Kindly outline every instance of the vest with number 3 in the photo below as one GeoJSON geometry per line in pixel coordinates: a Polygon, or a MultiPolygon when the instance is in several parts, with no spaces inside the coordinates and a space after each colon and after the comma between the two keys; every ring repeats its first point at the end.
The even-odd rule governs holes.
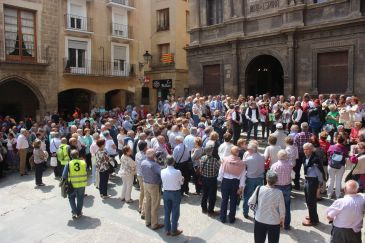
{"type": "Polygon", "coordinates": [[[86,162],[82,160],[71,160],[69,163],[69,175],[68,179],[72,184],[73,187],[76,188],[86,187],[87,185],[87,177],[86,162]]]}

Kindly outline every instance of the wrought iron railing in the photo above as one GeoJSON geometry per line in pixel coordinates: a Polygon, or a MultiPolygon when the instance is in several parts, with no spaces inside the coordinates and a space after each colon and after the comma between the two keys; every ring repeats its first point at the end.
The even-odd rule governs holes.
{"type": "Polygon", "coordinates": [[[111,27],[112,35],[112,36],[119,37],[123,38],[132,39],[133,37],[132,27],[127,25],[116,23],[112,23],[111,27]]]}
{"type": "Polygon", "coordinates": [[[117,76],[126,77],[135,75],[135,64],[130,64],[121,60],[117,60],[113,62],[102,61],[96,60],[91,60],[83,59],[75,60],[64,58],[64,73],[67,74],[82,75],[105,76],[117,76]]]}
{"type": "Polygon", "coordinates": [[[78,31],[88,32],[92,32],[92,18],[74,15],[72,14],[66,14],[65,17],[65,25],[66,29],[78,31]]]}

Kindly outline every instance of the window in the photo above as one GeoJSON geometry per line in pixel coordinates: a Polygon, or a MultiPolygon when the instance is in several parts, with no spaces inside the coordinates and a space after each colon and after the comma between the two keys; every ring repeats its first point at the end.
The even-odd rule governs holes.
{"type": "Polygon", "coordinates": [[[211,25],[218,24],[223,22],[223,5],[222,1],[224,0],[207,0],[207,25],[211,25]]]}
{"type": "Polygon", "coordinates": [[[168,43],[166,44],[162,44],[158,45],[159,55],[159,57],[160,63],[165,64],[169,64],[173,63],[173,56],[170,52],[170,44],[168,43]]]}
{"type": "Polygon", "coordinates": [[[319,53],[317,61],[318,80],[317,84],[319,93],[323,93],[327,94],[332,93],[342,93],[347,90],[348,80],[348,51],[340,51],[338,52],[319,53]]]}
{"type": "Polygon", "coordinates": [[[166,9],[158,10],[157,13],[157,31],[164,31],[169,30],[169,10],[168,8],[166,9]]]}
{"type": "Polygon", "coordinates": [[[127,75],[127,62],[126,64],[127,56],[127,48],[124,46],[114,46],[113,49],[113,70],[115,75],[127,75]]]}
{"type": "Polygon", "coordinates": [[[35,16],[34,12],[27,11],[22,9],[18,9],[5,7],[4,12],[5,39],[5,50],[7,59],[13,60],[34,59],[36,55],[35,40],[35,16]]]}
{"type": "Polygon", "coordinates": [[[85,68],[86,66],[86,58],[87,42],[71,40],[69,40],[68,45],[68,56],[69,66],[72,67],[81,68],[85,68]]]}
{"type": "Polygon", "coordinates": [[[86,16],[86,14],[84,6],[75,4],[70,4],[70,12],[67,17],[67,28],[72,29],[86,31],[88,31],[88,19],[86,16]]]}

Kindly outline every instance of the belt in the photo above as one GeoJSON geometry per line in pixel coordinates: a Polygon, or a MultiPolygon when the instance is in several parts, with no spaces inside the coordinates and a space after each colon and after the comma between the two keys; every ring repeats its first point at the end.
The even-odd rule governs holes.
{"type": "Polygon", "coordinates": [[[180,192],[182,190],[164,190],[164,192],[180,192]]]}
{"type": "Polygon", "coordinates": [[[305,176],[305,179],[308,180],[318,180],[318,178],[316,177],[311,177],[305,176]]]}

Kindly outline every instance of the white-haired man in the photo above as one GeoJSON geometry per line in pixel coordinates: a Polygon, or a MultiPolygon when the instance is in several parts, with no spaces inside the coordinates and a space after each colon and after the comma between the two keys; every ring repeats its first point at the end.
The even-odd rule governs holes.
{"type": "Polygon", "coordinates": [[[184,194],[189,194],[189,185],[188,187],[189,180],[191,176],[190,169],[189,170],[190,153],[187,147],[183,144],[184,138],[181,136],[177,136],[175,139],[176,145],[173,151],[173,158],[175,159],[176,163],[176,168],[180,170],[184,179],[184,183],[181,189],[181,194],[186,193],[184,194]]]}

